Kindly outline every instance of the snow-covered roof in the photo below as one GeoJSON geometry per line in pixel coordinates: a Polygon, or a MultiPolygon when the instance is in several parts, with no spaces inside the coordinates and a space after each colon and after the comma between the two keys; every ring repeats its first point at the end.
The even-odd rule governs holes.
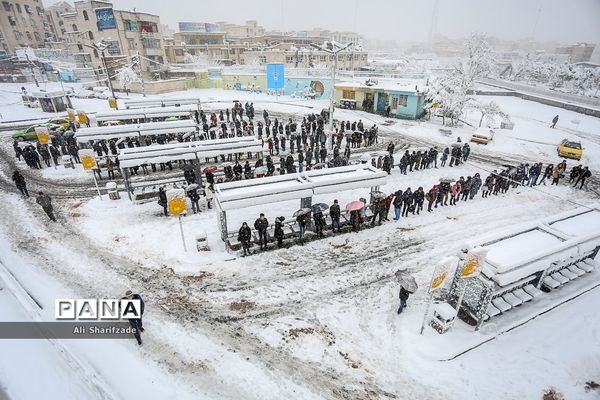
{"type": "Polygon", "coordinates": [[[366,81],[349,81],[337,83],[335,84],[335,88],[357,88],[374,90],[393,91],[405,92],[412,93],[421,92],[426,89],[426,82],[421,80],[408,81],[400,80],[390,80],[378,79],[376,84],[367,85],[366,81]]]}
{"type": "Polygon", "coordinates": [[[128,119],[141,119],[161,117],[182,116],[188,116],[198,109],[196,105],[184,105],[180,106],[152,107],[118,110],[96,114],[96,121],[108,121],[128,119]]]}
{"type": "Polygon", "coordinates": [[[238,209],[263,204],[268,204],[283,201],[311,197],[316,194],[333,193],[345,190],[369,188],[386,184],[388,174],[367,164],[355,165],[307,171],[299,173],[232,182],[215,185],[215,196],[218,207],[222,210],[238,209]]]}
{"type": "Polygon", "coordinates": [[[155,145],[122,149],[119,154],[120,166],[126,168],[133,167],[151,163],[162,163],[179,160],[190,160],[198,158],[202,161],[206,158],[218,156],[224,154],[230,154],[246,152],[261,152],[263,149],[261,141],[251,136],[231,138],[178,143],[162,145],[155,145]]]}
{"type": "Polygon", "coordinates": [[[495,233],[477,239],[469,244],[476,246],[483,246],[489,250],[486,259],[483,271],[485,276],[495,281],[499,286],[504,286],[546,269],[552,264],[591,250],[600,244],[600,204],[596,204],[590,207],[583,207],[572,210],[536,222],[528,223],[499,233],[495,233]]]}
{"type": "Polygon", "coordinates": [[[146,136],[163,134],[178,133],[192,133],[197,131],[197,126],[194,120],[178,120],[176,121],[168,121],[134,124],[115,126],[80,128],[75,134],[77,141],[81,143],[85,143],[91,140],[107,140],[117,138],[146,136]]]}

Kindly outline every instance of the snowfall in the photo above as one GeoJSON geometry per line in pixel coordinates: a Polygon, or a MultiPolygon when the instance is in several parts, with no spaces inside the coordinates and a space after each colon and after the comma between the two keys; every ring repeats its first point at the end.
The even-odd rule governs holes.
{"type": "MultiPolygon", "coordinates": [[[[581,282],[550,293],[544,301],[530,303],[484,324],[480,332],[460,320],[443,336],[427,326],[422,336],[419,332],[429,300],[428,289],[435,263],[458,252],[466,241],[598,202],[597,181],[590,180],[588,190],[573,189],[564,178],[558,186],[518,187],[505,194],[444,207],[368,229],[245,257],[227,251],[220,237],[216,214],[201,201],[202,212],[181,218],[188,252],[184,252],[178,219],[164,217],[156,201],[140,204],[130,201],[123,192],[119,201],[97,196],[92,176],[80,169],[50,168],[35,172],[13,158],[11,132],[1,132],[0,203],[0,321],[53,321],[55,298],[121,298],[127,289],[141,294],[146,303],[142,347],[132,340],[0,340],[0,399],[540,399],[552,388],[566,399],[594,399],[600,395],[588,382],[600,382],[600,294],[598,273],[580,278],[581,282]],[[30,192],[46,189],[53,193],[59,222],[52,225],[32,198],[24,200],[15,190],[10,177],[15,163],[30,181],[30,192]],[[420,286],[401,315],[397,314],[399,286],[393,273],[400,268],[412,272],[420,286]],[[196,251],[196,238],[205,233],[211,251],[196,251]]],[[[471,144],[472,160],[457,167],[420,170],[401,175],[396,166],[381,190],[386,193],[422,186],[426,191],[442,177],[484,176],[508,163],[559,162],[555,147],[564,138],[581,141],[585,154],[579,163],[589,166],[596,177],[600,171],[600,119],[510,96],[481,96],[483,101],[495,100],[515,124],[513,130],[497,129],[489,145],[471,144]],[[561,117],[555,130],[548,125],[556,114],[561,117]]],[[[398,156],[405,150],[450,146],[458,137],[467,142],[481,116],[471,112],[450,136],[440,133],[441,120],[417,121],[392,120],[358,111],[336,110],[335,119],[359,121],[380,126],[380,144],[372,150],[383,150],[393,140],[398,156]]],[[[327,101],[208,89],[165,94],[172,97],[200,97],[209,111],[231,107],[233,100],[254,102],[257,117],[265,109],[298,119],[327,107],[327,101]]],[[[20,85],[0,85],[0,123],[49,118],[50,114],[20,105],[20,85]]],[[[285,201],[227,212],[230,231],[246,221],[251,225],[262,211],[272,223],[276,216],[291,217],[300,201],[285,201]]],[[[312,203],[348,202],[368,195],[368,188],[315,196],[312,203]]],[[[108,111],[107,100],[73,99],[74,107],[90,113],[108,111]]],[[[568,171],[578,162],[567,160],[568,171]]]]}

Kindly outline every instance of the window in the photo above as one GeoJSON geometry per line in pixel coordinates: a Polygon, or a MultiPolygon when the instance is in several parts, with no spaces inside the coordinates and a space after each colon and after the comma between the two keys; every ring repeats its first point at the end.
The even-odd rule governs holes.
{"type": "Polygon", "coordinates": [[[160,41],[159,39],[149,38],[142,38],[142,47],[146,49],[156,49],[160,48],[160,41]]]}
{"type": "Polygon", "coordinates": [[[407,106],[408,96],[406,95],[400,95],[398,101],[398,106],[406,107],[407,106]]]}
{"type": "Polygon", "coordinates": [[[8,20],[10,25],[12,26],[16,26],[16,19],[12,16],[8,16],[8,20]]]}
{"type": "Polygon", "coordinates": [[[261,65],[263,64],[266,64],[266,56],[260,56],[259,55],[258,60],[261,65]]]}
{"type": "Polygon", "coordinates": [[[26,13],[31,14],[32,12],[32,11],[29,5],[24,5],[24,10],[25,8],[26,13]]]}
{"type": "Polygon", "coordinates": [[[17,11],[17,12],[22,13],[22,11],[21,7],[19,3],[15,3],[15,4],[17,11]]]}
{"type": "Polygon", "coordinates": [[[56,13],[57,18],[60,18],[60,12],[58,11],[54,12],[56,13]]]}
{"type": "Polygon", "coordinates": [[[298,55],[297,57],[297,61],[299,62],[303,62],[303,55],[298,55]]]}
{"type": "Polygon", "coordinates": [[[83,13],[84,20],[88,21],[89,19],[88,14],[86,10],[84,10],[83,13]]]}
{"type": "Polygon", "coordinates": [[[14,36],[16,40],[18,40],[22,39],[22,36],[21,32],[15,30],[13,33],[14,33],[14,36]]]}
{"type": "Polygon", "coordinates": [[[134,49],[135,47],[135,40],[133,38],[129,38],[127,39],[128,43],[128,48],[130,49],[134,49]]]}
{"type": "Polygon", "coordinates": [[[93,49],[93,53],[95,58],[99,58],[99,55],[97,50],[95,49],[93,49]]]}
{"type": "Polygon", "coordinates": [[[62,27],[63,25],[64,27],[64,22],[61,20],[60,20],[58,25],[62,27]]]}
{"type": "Polygon", "coordinates": [[[83,51],[83,47],[82,44],[77,44],[78,49],[81,53],[83,51]]]}
{"type": "Polygon", "coordinates": [[[35,40],[39,42],[42,41],[41,37],[37,31],[35,32],[34,33],[35,40]]]}
{"type": "Polygon", "coordinates": [[[94,36],[92,32],[90,31],[88,31],[88,35],[90,40],[94,40],[94,36]]]}
{"type": "Polygon", "coordinates": [[[286,56],[286,63],[290,64],[293,63],[294,63],[294,56],[286,56]]]}
{"type": "Polygon", "coordinates": [[[26,31],[26,36],[29,41],[31,41],[32,40],[32,36],[30,32],[28,31],[26,31]]]}
{"type": "Polygon", "coordinates": [[[66,34],[66,30],[63,28],[62,30],[61,28],[61,33],[62,35],[66,34]]]}
{"type": "Polygon", "coordinates": [[[324,62],[326,61],[326,56],[324,55],[320,55],[319,57],[319,61],[324,62]]]}
{"type": "Polygon", "coordinates": [[[78,28],[76,24],[72,24],[72,31],[77,32],[78,30],[78,28]]]}
{"type": "Polygon", "coordinates": [[[9,3],[7,1],[3,1],[5,2],[2,2],[4,10],[9,12],[11,11],[11,7],[9,3]]]}
{"type": "Polygon", "coordinates": [[[342,93],[342,98],[346,99],[350,99],[354,100],[355,98],[355,91],[353,90],[343,90],[342,93]]]}
{"type": "Polygon", "coordinates": [[[184,54],[182,49],[175,49],[175,55],[178,56],[183,56],[183,54],[184,54]]]}
{"type": "Polygon", "coordinates": [[[36,6],[36,11],[38,15],[42,15],[44,14],[42,10],[39,6],[36,6]]]}

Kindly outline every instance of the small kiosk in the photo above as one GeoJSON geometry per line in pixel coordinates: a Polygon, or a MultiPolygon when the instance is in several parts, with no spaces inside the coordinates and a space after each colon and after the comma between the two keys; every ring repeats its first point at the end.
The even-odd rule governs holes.
{"type": "Polygon", "coordinates": [[[72,107],[70,99],[63,91],[57,91],[55,92],[36,92],[32,93],[32,97],[34,97],[38,100],[41,107],[43,111],[48,112],[63,112],[72,107]]]}

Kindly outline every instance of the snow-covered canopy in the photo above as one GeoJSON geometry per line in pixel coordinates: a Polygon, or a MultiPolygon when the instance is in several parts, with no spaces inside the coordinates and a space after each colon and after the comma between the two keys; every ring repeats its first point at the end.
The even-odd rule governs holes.
{"type": "Polygon", "coordinates": [[[175,121],[167,121],[115,126],[93,127],[87,128],[81,128],[74,134],[79,143],[86,143],[92,140],[105,140],[129,137],[149,136],[153,135],[177,133],[193,133],[197,131],[197,127],[195,121],[191,120],[179,120],[175,121]]]}
{"type": "Polygon", "coordinates": [[[478,239],[470,245],[479,245],[489,249],[483,270],[483,274],[494,281],[500,286],[505,286],[523,279],[548,268],[552,263],[563,261],[573,256],[581,255],[592,250],[600,244],[600,203],[589,208],[584,207],[573,210],[536,222],[523,225],[493,236],[478,239]]]}
{"type": "Polygon", "coordinates": [[[199,159],[204,160],[205,158],[214,157],[224,154],[230,154],[246,152],[262,152],[262,142],[250,136],[248,137],[240,137],[210,140],[197,141],[129,148],[122,149],[119,154],[120,166],[126,168],[152,163],[163,163],[171,161],[199,159]]]}
{"type": "Polygon", "coordinates": [[[184,97],[180,98],[168,97],[160,97],[158,98],[148,98],[124,101],[124,104],[127,109],[131,109],[151,107],[163,107],[174,106],[195,105],[194,110],[200,110],[201,100],[200,98],[184,97]]]}
{"type": "Polygon", "coordinates": [[[96,113],[96,121],[99,122],[123,120],[145,119],[156,118],[181,117],[181,116],[190,117],[197,109],[197,107],[193,105],[185,105],[183,106],[155,107],[109,111],[111,112],[96,113]]]}
{"type": "Polygon", "coordinates": [[[355,165],[307,171],[305,172],[226,183],[215,185],[215,196],[218,208],[224,211],[289,200],[311,197],[316,194],[334,193],[339,191],[373,187],[386,184],[388,174],[367,164],[355,165]]]}

